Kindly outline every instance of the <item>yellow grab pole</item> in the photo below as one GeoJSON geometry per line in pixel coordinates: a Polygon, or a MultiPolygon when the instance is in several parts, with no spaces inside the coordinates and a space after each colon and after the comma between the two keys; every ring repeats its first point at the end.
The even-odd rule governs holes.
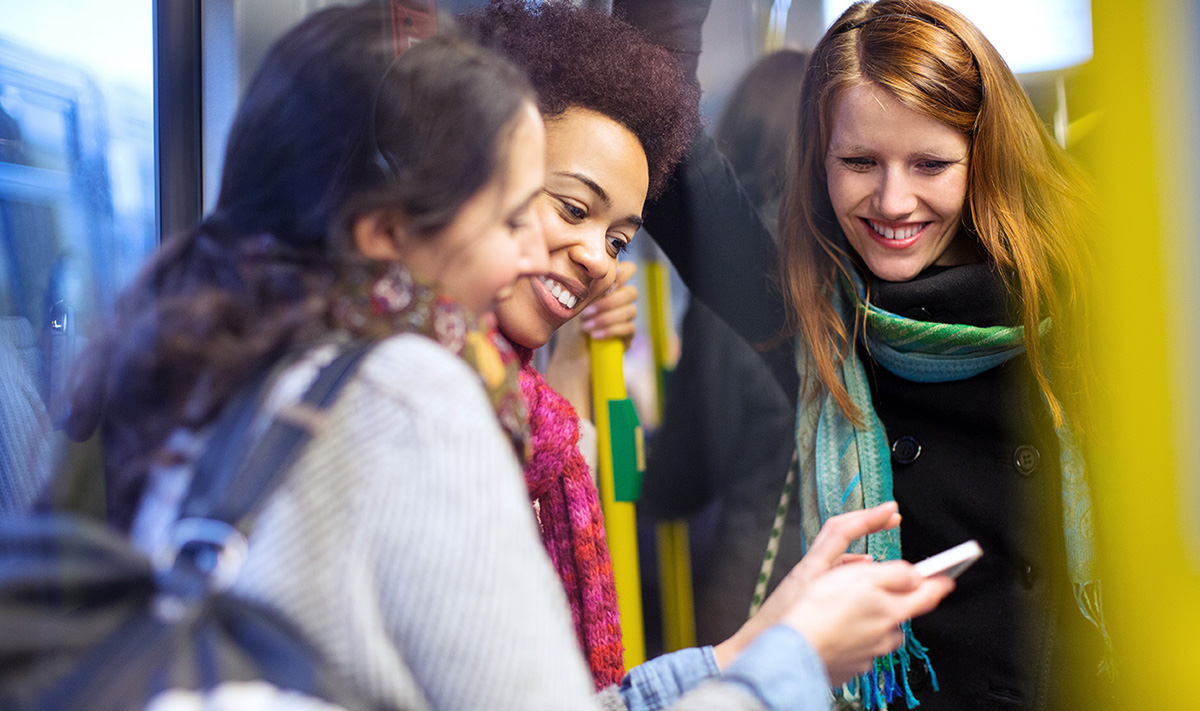
{"type": "Polygon", "coordinates": [[[645,259],[643,266],[646,286],[647,319],[655,368],[657,421],[651,424],[655,426],[660,425],[665,405],[665,399],[669,374],[673,367],[669,350],[669,309],[670,298],[668,269],[665,264],[654,255],[645,259]]]}
{"type": "Polygon", "coordinates": [[[660,592],[662,600],[663,630],[665,651],[669,652],[695,646],[696,642],[688,525],[686,519],[658,521],[656,525],[657,548],[659,560],[660,592]]]}
{"type": "MultiPolygon", "coordinates": [[[[1194,215],[1200,147],[1197,135],[1200,75],[1196,46],[1200,12],[1191,0],[1092,0],[1095,55],[1090,97],[1102,112],[1083,155],[1095,173],[1105,219],[1092,240],[1100,273],[1093,331],[1105,402],[1097,414],[1104,427],[1089,461],[1095,485],[1097,537],[1101,544],[1105,603],[1116,651],[1117,697],[1104,709],[1153,709],[1172,682],[1195,679],[1200,635],[1200,514],[1195,433],[1200,425],[1195,374],[1200,346],[1195,319],[1196,269],[1200,261],[1194,215]]],[[[1088,679],[1075,679],[1077,686],[1094,683],[1088,679]]]]}
{"type": "MultiPolygon", "coordinates": [[[[688,525],[684,518],[657,522],[656,531],[664,647],[668,652],[695,646],[696,642],[693,591],[688,525]]],[[[655,366],[658,420],[661,424],[665,406],[666,382],[672,366],[669,351],[669,290],[668,271],[661,259],[652,258],[645,261],[649,329],[655,366]]]]}
{"type": "Polygon", "coordinates": [[[637,540],[635,502],[640,492],[641,474],[644,470],[644,451],[642,433],[632,402],[627,398],[622,365],[623,345],[619,339],[590,340],[591,372],[594,418],[598,436],[598,484],[610,552],[612,558],[624,646],[624,662],[627,669],[645,662],[645,639],[637,540]]]}

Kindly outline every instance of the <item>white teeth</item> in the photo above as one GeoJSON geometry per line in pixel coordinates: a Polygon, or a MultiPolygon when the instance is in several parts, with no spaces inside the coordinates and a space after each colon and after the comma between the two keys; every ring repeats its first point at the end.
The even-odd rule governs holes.
{"type": "Polygon", "coordinates": [[[870,220],[868,222],[872,229],[884,237],[891,240],[903,240],[912,237],[922,230],[928,223],[919,223],[906,226],[898,229],[889,227],[870,220]]]}
{"type": "Polygon", "coordinates": [[[573,309],[578,301],[577,297],[572,294],[569,290],[554,280],[544,276],[538,277],[551,293],[562,305],[568,309],[573,309]]]}

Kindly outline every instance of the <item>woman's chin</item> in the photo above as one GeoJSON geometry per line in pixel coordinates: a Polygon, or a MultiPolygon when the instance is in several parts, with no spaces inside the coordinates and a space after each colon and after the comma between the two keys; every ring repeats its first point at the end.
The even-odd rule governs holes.
{"type": "Polygon", "coordinates": [[[502,308],[497,314],[497,323],[499,331],[510,341],[515,344],[534,351],[548,343],[554,331],[549,326],[530,322],[530,319],[515,320],[506,316],[502,308]]]}
{"type": "Polygon", "coordinates": [[[873,276],[881,281],[892,282],[904,282],[912,280],[920,273],[921,269],[915,266],[888,264],[872,264],[868,263],[867,266],[873,276]]]}

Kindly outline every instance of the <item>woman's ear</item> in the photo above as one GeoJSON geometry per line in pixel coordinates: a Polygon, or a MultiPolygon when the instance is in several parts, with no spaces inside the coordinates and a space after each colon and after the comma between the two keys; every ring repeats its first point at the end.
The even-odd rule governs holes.
{"type": "Polygon", "coordinates": [[[406,236],[406,226],[399,212],[391,210],[377,210],[364,213],[354,219],[351,225],[351,235],[356,249],[367,258],[380,261],[395,261],[401,259],[402,253],[401,248],[406,236]]]}

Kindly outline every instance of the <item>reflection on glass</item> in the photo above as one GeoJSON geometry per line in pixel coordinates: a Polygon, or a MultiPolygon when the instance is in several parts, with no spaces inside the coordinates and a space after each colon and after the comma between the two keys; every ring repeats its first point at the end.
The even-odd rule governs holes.
{"type": "Polygon", "coordinates": [[[0,379],[0,428],[0,513],[29,501],[46,467],[47,404],[62,390],[70,364],[89,325],[111,308],[117,291],[130,279],[155,244],[154,220],[151,5],[149,0],[113,0],[83,4],[61,0],[45,0],[6,9],[0,32],[0,379]]]}

